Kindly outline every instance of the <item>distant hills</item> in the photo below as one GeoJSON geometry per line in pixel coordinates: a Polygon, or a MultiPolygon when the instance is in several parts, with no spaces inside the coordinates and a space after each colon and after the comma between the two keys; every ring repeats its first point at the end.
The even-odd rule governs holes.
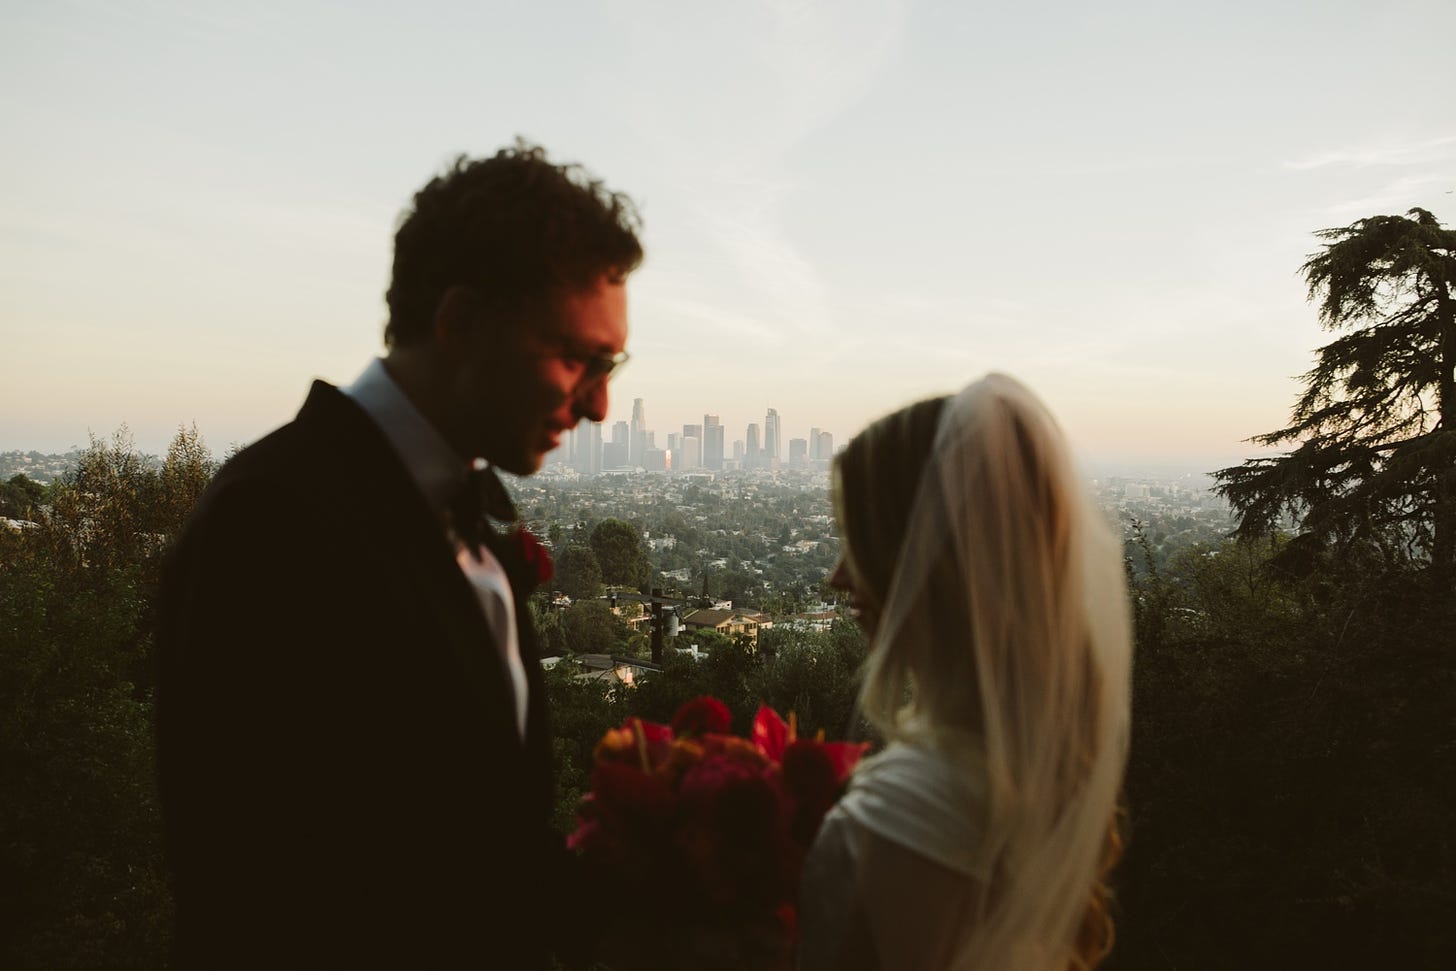
{"type": "MultiPolygon", "coordinates": [[[[84,450],[74,449],[64,453],[44,453],[36,451],[14,451],[0,452],[0,481],[6,481],[17,474],[23,474],[33,481],[46,485],[64,474],[75,466],[84,450]]],[[[149,465],[160,467],[162,461],[158,456],[145,455],[141,458],[149,465]]]]}
{"type": "Polygon", "coordinates": [[[35,451],[18,451],[0,452],[0,481],[5,481],[17,474],[23,473],[30,479],[40,483],[47,484],[73,467],[81,454],[81,450],[73,450],[63,454],[43,453],[35,451]]]}

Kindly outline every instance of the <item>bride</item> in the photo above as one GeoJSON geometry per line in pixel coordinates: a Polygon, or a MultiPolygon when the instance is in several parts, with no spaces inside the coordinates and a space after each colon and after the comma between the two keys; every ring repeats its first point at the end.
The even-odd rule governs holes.
{"type": "Polygon", "coordinates": [[[878,420],[853,439],[835,462],[833,490],[844,552],[830,582],[849,593],[871,641],[859,706],[888,743],[882,752],[861,762],[843,798],[826,818],[806,863],[801,891],[800,971],[828,969],[1086,969],[1099,964],[1113,943],[1106,877],[1121,851],[1116,817],[1129,733],[1130,634],[1120,544],[1082,487],[1057,422],[1029,389],[1010,377],[992,373],[953,396],[922,401],[878,420]]]}

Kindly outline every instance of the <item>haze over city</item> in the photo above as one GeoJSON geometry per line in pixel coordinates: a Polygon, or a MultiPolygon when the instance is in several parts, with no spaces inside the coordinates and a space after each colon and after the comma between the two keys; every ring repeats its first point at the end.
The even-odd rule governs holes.
{"type": "Polygon", "coordinates": [[[1322,333],[1298,272],[1324,228],[1421,205],[1449,225],[1456,216],[1456,108],[1446,91],[1456,7],[1448,2],[1001,5],[880,2],[441,4],[356,9],[329,3],[78,3],[9,3],[0,51],[0,449],[66,450],[127,425],[140,449],[161,453],[179,425],[194,423],[215,452],[255,439],[294,414],[313,376],[347,384],[380,348],[394,221],[414,191],[458,153],[486,155],[520,135],[587,169],[640,203],[648,259],[630,283],[632,360],[615,381],[606,434],[642,398],[659,437],[719,414],[729,446],[773,407],[782,417],[784,442],[824,429],[838,445],[878,414],[997,369],[1022,377],[1049,401],[1087,461],[1215,467],[1256,453],[1244,440],[1282,426],[1322,333]]]}

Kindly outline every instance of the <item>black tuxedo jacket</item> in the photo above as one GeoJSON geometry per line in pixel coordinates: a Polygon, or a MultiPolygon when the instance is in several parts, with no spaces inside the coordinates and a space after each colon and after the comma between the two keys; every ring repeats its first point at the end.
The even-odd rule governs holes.
{"type": "Polygon", "coordinates": [[[177,906],[177,956],[180,967],[545,967],[567,858],[549,823],[552,781],[541,673],[522,582],[515,582],[521,650],[530,683],[529,723],[524,745],[516,731],[510,689],[484,616],[439,522],[378,428],[355,403],[326,383],[316,382],[297,419],[235,456],[214,479],[169,559],[160,605],[158,722],[163,810],[177,906]]]}

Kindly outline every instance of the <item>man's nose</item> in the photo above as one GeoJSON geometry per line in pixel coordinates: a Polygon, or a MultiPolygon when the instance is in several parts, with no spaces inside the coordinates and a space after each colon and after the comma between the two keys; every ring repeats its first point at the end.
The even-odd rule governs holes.
{"type": "Polygon", "coordinates": [[[598,423],[605,421],[608,412],[609,400],[606,380],[599,380],[580,390],[576,398],[576,405],[575,412],[578,419],[584,417],[598,423]]]}

